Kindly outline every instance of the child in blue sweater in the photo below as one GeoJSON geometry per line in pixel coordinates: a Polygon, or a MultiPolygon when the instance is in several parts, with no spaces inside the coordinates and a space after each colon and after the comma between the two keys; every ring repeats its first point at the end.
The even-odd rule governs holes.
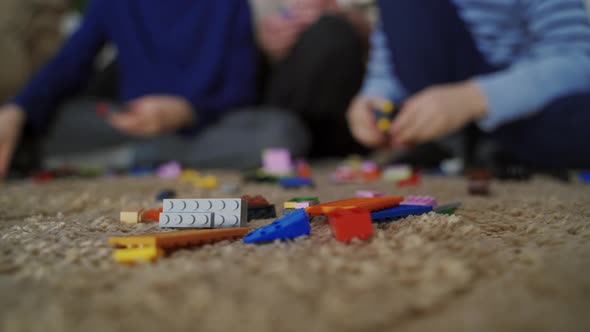
{"type": "Polygon", "coordinates": [[[292,148],[297,153],[297,146],[289,146],[291,142],[297,142],[297,120],[283,112],[246,110],[240,113],[228,111],[253,105],[256,100],[257,53],[253,33],[250,10],[246,0],[204,0],[182,1],[138,0],[95,0],[90,3],[80,28],[73,34],[54,58],[36,74],[23,90],[0,110],[0,177],[5,174],[18,139],[25,125],[36,132],[41,132],[47,127],[54,112],[66,98],[81,90],[91,74],[95,57],[106,43],[110,42],[116,46],[119,71],[120,112],[112,113],[104,120],[94,113],[95,103],[74,103],[75,109],[57,115],[57,123],[49,128],[49,141],[56,136],[65,136],[77,150],[91,150],[98,147],[97,142],[112,144],[132,141],[139,144],[135,162],[150,163],[173,159],[197,166],[228,166],[230,159],[251,158],[243,166],[248,164],[266,144],[277,144],[292,148]],[[72,124],[74,118],[83,113],[88,114],[72,124]],[[277,129],[269,128],[269,123],[278,124],[277,129]],[[191,136],[185,132],[198,132],[191,136]],[[176,135],[180,131],[186,135],[176,135]]]}
{"type": "Polygon", "coordinates": [[[590,167],[590,131],[587,127],[590,123],[590,25],[583,0],[505,0],[501,1],[439,0],[380,0],[381,21],[374,33],[368,71],[361,94],[352,104],[348,113],[349,126],[357,140],[368,146],[386,145],[398,148],[435,140],[460,129],[473,122],[496,143],[502,158],[511,162],[542,167],[590,167]],[[404,101],[399,114],[393,122],[389,138],[382,135],[375,126],[370,110],[385,99],[404,101]]]}

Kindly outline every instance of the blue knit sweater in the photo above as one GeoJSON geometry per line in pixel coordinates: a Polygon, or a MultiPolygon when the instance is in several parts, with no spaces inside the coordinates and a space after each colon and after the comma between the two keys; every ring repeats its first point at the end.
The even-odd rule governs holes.
{"type": "Polygon", "coordinates": [[[20,93],[12,100],[26,111],[29,123],[36,129],[43,128],[48,116],[62,100],[83,87],[91,74],[95,56],[107,42],[112,42],[118,50],[118,62],[120,73],[120,96],[125,101],[150,94],[170,94],[186,98],[193,105],[200,125],[230,109],[250,105],[256,100],[256,51],[248,2],[243,0],[93,0],[79,29],[73,34],[54,58],[37,73],[20,93]]]}

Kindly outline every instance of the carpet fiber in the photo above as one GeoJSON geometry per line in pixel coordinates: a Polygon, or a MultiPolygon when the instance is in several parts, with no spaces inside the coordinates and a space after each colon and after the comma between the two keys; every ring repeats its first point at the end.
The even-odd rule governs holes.
{"type": "MultiPolygon", "coordinates": [[[[153,197],[162,188],[174,188],[183,197],[223,197],[229,195],[196,189],[184,184],[152,178],[131,179],[63,180],[42,185],[26,183],[1,185],[0,191],[0,331],[22,331],[250,331],[254,332],[281,331],[589,331],[590,326],[590,186],[579,183],[564,184],[546,178],[524,183],[494,183],[490,198],[467,196],[464,178],[426,177],[421,186],[398,189],[387,183],[333,186],[324,181],[327,173],[318,171],[318,188],[285,191],[273,185],[251,184],[242,186],[240,194],[260,194],[280,206],[284,200],[297,196],[318,195],[322,202],[353,196],[356,189],[380,189],[392,194],[432,194],[442,203],[459,200],[465,204],[454,216],[430,214],[379,225],[375,236],[369,241],[344,245],[334,240],[325,221],[313,221],[311,236],[287,242],[258,245],[224,242],[188,250],[179,250],[155,263],[130,267],[114,263],[107,241],[108,236],[136,234],[159,231],[157,224],[121,225],[117,214],[124,207],[134,206],[157,207],[153,197]]],[[[236,182],[240,177],[231,173],[215,173],[225,182],[236,182]]],[[[270,221],[251,222],[252,229],[270,221]]]]}

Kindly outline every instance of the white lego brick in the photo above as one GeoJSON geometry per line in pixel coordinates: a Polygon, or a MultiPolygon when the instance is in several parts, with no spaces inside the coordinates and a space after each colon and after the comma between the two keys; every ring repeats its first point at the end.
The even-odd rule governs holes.
{"type": "Polygon", "coordinates": [[[161,213],[160,215],[159,226],[169,228],[212,228],[213,226],[214,214],[210,212],[208,213],[161,213]]]}
{"type": "MultiPolygon", "coordinates": [[[[232,198],[228,199],[165,199],[163,203],[163,215],[170,214],[179,214],[212,213],[212,224],[207,227],[218,228],[244,227],[247,223],[247,214],[248,206],[247,201],[240,198],[232,198]]],[[[160,222],[160,227],[170,227],[168,222],[163,225],[161,217],[160,222]]]]}

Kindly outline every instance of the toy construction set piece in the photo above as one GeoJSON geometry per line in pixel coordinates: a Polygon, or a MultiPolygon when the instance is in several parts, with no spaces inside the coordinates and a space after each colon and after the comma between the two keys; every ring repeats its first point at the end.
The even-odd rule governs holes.
{"type": "Polygon", "coordinates": [[[449,203],[442,205],[439,206],[433,210],[435,213],[444,214],[450,215],[455,213],[454,212],[463,204],[460,202],[451,202],[453,203],[449,203]]]}
{"type": "Polygon", "coordinates": [[[370,212],[364,209],[356,208],[351,209],[338,209],[328,213],[328,221],[333,234],[336,239],[341,242],[347,243],[356,238],[363,240],[369,239],[373,235],[374,229],[371,218],[370,212]]]}
{"type": "Polygon", "coordinates": [[[248,206],[248,202],[240,198],[230,198],[226,199],[166,199],[163,203],[163,211],[160,215],[159,222],[159,227],[172,228],[232,228],[243,227],[247,224],[248,206]]]}
{"type": "Polygon", "coordinates": [[[491,172],[485,169],[474,169],[467,172],[468,182],[468,191],[471,195],[475,195],[486,196],[490,194],[490,184],[492,177],[491,172]]]}
{"type": "Polygon", "coordinates": [[[267,219],[276,218],[276,209],[274,204],[270,204],[263,196],[257,195],[253,197],[248,195],[245,195],[241,198],[248,202],[248,214],[247,219],[248,221],[262,219],[267,219]]]}
{"type": "Polygon", "coordinates": [[[267,242],[277,240],[283,240],[292,239],[310,234],[311,230],[308,217],[304,210],[301,209],[281,218],[276,220],[272,223],[257,229],[247,234],[243,239],[244,243],[254,243],[267,242]]]}
{"type": "Polygon", "coordinates": [[[385,197],[363,198],[359,197],[330,202],[316,205],[306,208],[306,212],[314,216],[316,216],[329,213],[337,209],[343,209],[362,208],[371,211],[376,211],[398,206],[400,202],[404,199],[402,196],[387,196],[385,197]]]}
{"type": "Polygon", "coordinates": [[[389,134],[393,120],[397,113],[397,109],[395,104],[391,101],[386,101],[381,104],[380,107],[373,109],[374,117],[375,115],[376,125],[379,131],[385,134],[389,134]]]}

